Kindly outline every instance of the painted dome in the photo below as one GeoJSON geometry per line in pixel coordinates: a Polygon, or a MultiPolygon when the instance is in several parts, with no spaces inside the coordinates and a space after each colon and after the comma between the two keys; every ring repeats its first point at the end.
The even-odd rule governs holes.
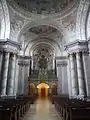
{"type": "Polygon", "coordinates": [[[34,13],[41,14],[46,14],[57,13],[61,11],[62,10],[63,10],[68,7],[68,6],[78,0],[15,0],[15,1],[19,6],[27,11],[34,13]]]}

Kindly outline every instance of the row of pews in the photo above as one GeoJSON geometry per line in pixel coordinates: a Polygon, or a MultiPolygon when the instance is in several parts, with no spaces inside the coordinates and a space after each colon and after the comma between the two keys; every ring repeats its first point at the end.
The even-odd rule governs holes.
{"type": "Polygon", "coordinates": [[[20,120],[28,110],[30,108],[30,104],[34,104],[33,103],[36,99],[36,98],[34,95],[33,97],[27,96],[19,96],[16,98],[6,98],[2,99],[1,97],[0,102],[0,120],[20,120]]]}
{"type": "Polygon", "coordinates": [[[77,99],[69,99],[69,97],[67,96],[62,95],[58,96],[52,96],[51,99],[52,103],[54,103],[55,107],[60,114],[60,115],[62,119],[63,120],[90,120],[90,101],[77,99]]]}

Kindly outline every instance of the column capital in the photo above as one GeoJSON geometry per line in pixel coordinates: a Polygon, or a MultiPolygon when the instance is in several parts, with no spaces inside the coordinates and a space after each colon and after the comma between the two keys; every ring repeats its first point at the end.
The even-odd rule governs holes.
{"type": "Polygon", "coordinates": [[[0,39],[0,51],[10,52],[18,54],[17,53],[19,52],[17,51],[21,49],[21,48],[20,44],[17,42],[13,41],[9,39],[0,39]]]}
{"type": "Polygon", "coordinates": [[[61,61],[63,62],[58,62],[57,65],[57,67],[63,66],[67,66],[67,61],[61,61]]]}
{"type": "Polygon", "coordinates": [[[68,53],[68,56],[74,56],[75,52],[71,52],[73,53],[68,53]]]}
{"type": "Polygon", "coordinates": [[[55,57],[56,62],[58,60],[66,60],[67,58],[67,56],[59,56],[55,57]]]}
{"type": "Polygon", "coordinates": [[[18,65],[25,66],[31,65],[30,64],[31,57],[27,56],[18,56],[18,65]]]}
{"type": "Polygon", "coordinates": [[[82,57],[81,59],[80,53],[77,53],[76,55],[77,69],[78,80],[79,90],[79,98],[81,96],[85,96],[85,91],[84,86],[85,88],[84,83],[83,71],[82,62],[81,64],[82,57]]]}
{"type": "Polygon", "coordinates": [[[75,41],[70,43],[64,46],[65,48],[65,52],[66,50],[69,54],[77,52],[87,52],[88,50],[88,42],[87,41],[83,41],[77,40],[75,41]]]}
{"type": "Polygon", "coordinates": [[[80,55],[82,53],[80,52],[76,52],[76,55],[80,55]]]}

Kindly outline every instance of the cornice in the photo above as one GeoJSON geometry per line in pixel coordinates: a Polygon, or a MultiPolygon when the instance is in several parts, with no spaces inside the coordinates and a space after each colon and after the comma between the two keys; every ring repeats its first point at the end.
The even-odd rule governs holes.
{"type": "Polygon", "coordinates": [[[8,39],[0,39],[0,51],[4,51],[9,52],[16,53],[21,49],[20,44],[7,38],[8,39]]]}
{"type": "Polygon", "coordinates": [[[84,41],[80,40],[76,40],[76,41],[71,42],[64,46],[65,48],[66,49],[70,47],[72,47],[76,45],[84,45],[88,44],[87,41],[83,40],[84,41]]]}
{"type": "Polygon", "coordinates": [[[26,66],[30,65],[30,63],[31,57],[27,56],[22,56],[18,55],[18,65],[22,66],[26,66]]]}
{"type": "Polygon", "coordinates": [[[63,62],[58,62],[57,65],[57,67],[63,66],[67,66],[67,61],[61,61],[63,62]]]}
{"type": "Polygon", "coordinates": [[[19,49],[20,49],[20,44],[7,38],[8,39],[0,39],[0,45],[10,45],[19,49]]]}
{"type": "Polygon", "coordinates": [[[59,56],[55,57],[55,60],[67,60],[67,57],[65,56],[59,56]]]}
{"type": "Polygon", "coordinates": [[[23,66],[29,66],[29,63],[24,61],[18,61],[18,65],[23,66]]]}
{"type": "Polygon", "coordinates": [[[24,56],[18,55],[18,59],[26,60],[30,60],[32,58],[29,56],[24,56]]]}
{"type": "Polygon", "coordinates": [[[82,40],[77,40],[75,41],[70,43],[64,46],[66,52],[67,51],[69,53],[76,52],[80,52],[80,51],[84,52],[88,51],[88,41],[82,40]]]}

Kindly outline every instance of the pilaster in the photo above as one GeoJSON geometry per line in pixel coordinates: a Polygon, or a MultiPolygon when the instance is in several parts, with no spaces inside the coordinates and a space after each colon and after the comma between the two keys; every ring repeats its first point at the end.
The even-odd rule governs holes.
{"type": "Polygon", "coordinates": [[[6,96],[6,91],[7,81],[8,75],[9,61],[10,53],[6,52],[4,54],[4,62],[3,66],[4,64],[3,69],[2,78],[1,87],[1,91],[0,95],[2,96],[6,96]]]}
{"type": "Polygon", "coordinates": [[[8,96],[13,96],[14,81],[15,77],[15,69],[16,63],[15,65],[16,61],[16,54],[17,56],[19,49],[20,51],[20,44],[16,42],[12,41],[9,39],[0,39],[0,52],[2,53],[3,59],[2,57],[3,62],[1,63],[4,64],[0,66],[2,66],[2,69],[0,69],[2,74],[1,77],[1,88],[0,92],[1,91],[0,95],[3,96],[10,95],[8,96]]]}
{"type": "Polygon", "coordinates": [[[7,89],[7,95],[9,96],[13,96],[14,82],[15,78],[15,74],[16,60],[16,55],[15,54],[11,54],[11,60],[10,65],[11,67],[9,72],[10,74],[8,75],[10,75],[8,80],[7,89]]]}
{"type": "Polygon", "coordinates": [[[71,85],[72,89],[72,97],[77,97],[78,93],[78,83],[76,75],[76,71],[75,66],[76,66],[75,62],[74,58],[75,60],[74,54],[71,54],[69,55],[70,59],[70,65],[71,63],[70,67],[71,71],[70,69],[71,73],[71,83],[72,87],[71,85]]]}
{"type": "Polygon", "coordinates": [[[79,91],[79,95],[80,97],[84,97],[85,95],[85,89],[84,82],[83,71],[81,70],[83,70],[81,62],[81,59],[80,52],[78,53],[76,53],[76,57],[77,65],[77,71],[78,79],[79,91]]]}
{"type": "Polygon", "coordinates": [[[71,60],[72,61],[74,62],[72,62],[71,61],[71,65],[72,70],[70,71],[71,73],[70,72],[71,76],[71,82],[73,77],[72,87],[75,88],[76,84],[75,86],[76,82],[75,84],[75,74],[73,68],[74,70],[74,64],[76,64],[76,78],[78,81],[78,89],[79,91],[75,93],[76,90],[77,91],[76,89],[72,89],[72,93],[73,95],[76,96],[73,94],[78,94],[76,95],[78,95],[77,98],[82,98],[86,96],[86,90],[85,92],[86,85],[85,87],[86,79],[84,72],[85,74],[85,67],[84,62],[86,61],[83,61],[83,53],[87,53],[88,51],[88,42],[86,41],[75,40],[77,41],[70,43],[66,45],[65,46],[65,50],[66,50],[68,54],[74,54],[75,56],[75,61],[72,60],[74,59],[72,57],[71,60]]]}

